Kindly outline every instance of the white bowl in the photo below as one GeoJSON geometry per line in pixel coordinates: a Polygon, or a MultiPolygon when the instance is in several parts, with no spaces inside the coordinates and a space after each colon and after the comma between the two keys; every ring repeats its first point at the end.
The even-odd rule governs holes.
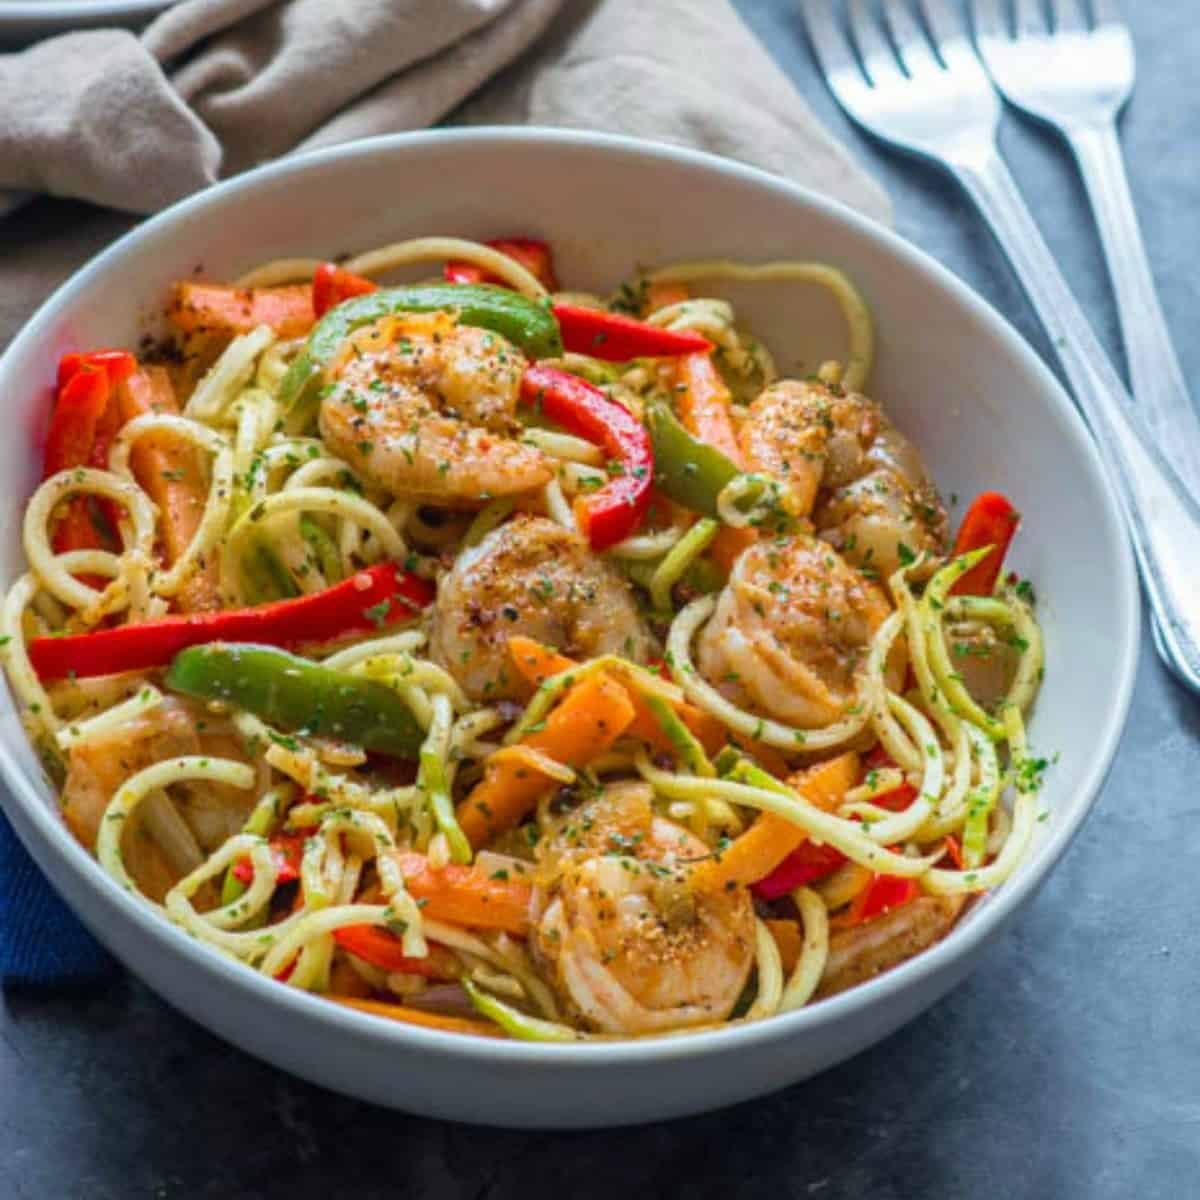
{"type": "MultiPolygon", "coordinates": [[[[11,498],[0,521],[0,558],[7,581],[21,571],[20,511],[38,476],[33,438],[44,422],[57,360],[64,351],[101,345],[134,345],[160,311],[170,283],[195,271],[223,280],[276,255],[335,255],[418,234],[537,235],[552,241],[563,280],[605,291],[643,265],[687,257],[820,258],[840,265],[862,286],[878,321],[880,352],[872,389],[922,449],[946,495],[1001,489],[1026,513],[1012,564],[1038,584],[1049,666],[1030,732],[1037,749],[1062,755],[1047,777],[1043,797],[1051,814],[1021,870],[934,948],[875,981],[804,1010],[748,1026],[649,1042],[548,1046],[457,1037],[371,1018],[276,984],[204,947],[114,884],[68,833],[7,699],[0,714],[0,767],[10,788],[3,805],[20,836],[62,895],[107,947],[167,1000],[230,1042],[291,1072],[355,1096],[425,1115],[511,1126],[578,1127],[638,1122],[717,1108],[802,1080],[887,1036],[959,982],[1045,879],[1095,800],[1114,754],[1130,701],[1140,620],[1131,554],[1084,426],[1053,376],[1007,323],[946,270],[883,228],[781,179],[714,157],[607,136],[536,130],[462,130],[372,140],[275,164],[186,200],[128,235],[68,282],[44,305],[0,361],[0,389],[14,434],[0,442],[0,472],[11,498]]],[[[735,289],[741,316],[765,336],[785,371],[805,372],[842,349],[845,338],[831,301],[815,288],[773,285],[735,289]]]]}

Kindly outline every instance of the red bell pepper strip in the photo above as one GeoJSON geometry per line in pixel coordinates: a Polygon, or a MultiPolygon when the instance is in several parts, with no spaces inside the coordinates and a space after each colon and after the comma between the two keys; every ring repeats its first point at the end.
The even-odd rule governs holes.
{"type": "Polygon", "coordinates": [[[628,537],[642,522],[650,501],[654,470],[654,459],[648,430],[627,410],[586,381],[565,371],[534,364],[522,375],[521,396],[528,403],[537,405],[546,416],[570,433],[597,444],[618,464],[621,472],[596,491],[579,496],[575,503],[576,516],[593,549],[604,550],[628,537]]]}
{"type": "Polygon", "coordinates": [[[1000,574],[1006,552],[1020,522],[1020,515],[1003,494],[985,491],[975,498],[963,518],[954,545],[953,554],[957,556],[988,546],[994,547],[993,551],[958,579],[951,589],[951,594],[974,595],[990,595],[1000,574]]]}
{"type": "Polygon", "coordinates": [[[920,894],[920,886],[915,880],[893,876],[875,874],[866,888],[855,897],[845,915],[837,920],[840,927],[851,927],[870,920],[917,898],[920,894]]]}
{"type": "Polygon", "coordinates": [[[119,411],[109,400],[116,386],[129,378],[138,365],[134,356],[126,351],[103,350],[85,353],[71,352],[61,358],[57,373],[57,393],[45,450],[44,476],[48,477],[62,470],[87,465],[103,468],[107,466],[108,450],[121,422],[119,411]]]}
{"type": "Polygon", "coordinates": [[[57,375],[57,385],[59,390],[84,367],[104,371],[111,387],[129,378],[138,365],[135,357],[126,350],[99,350],[87,352],[69,352],[60,359],[57,375]]]}
{"type": "Polygon", "coordinates": [[[870,803],[882,808],[895,812],[899,812],[908,809],[918,796],[918,789],[906,781],[889,791],[870,797],[870,803]]]}
{"type": "Polygon", "coordinates": [[[360,572],[334,586],[312,594],[246,609],[192,614],[76,635],[35,638],[29,645],[30,661],[40,678],[48,680],[69,676],[86,677],[166,666],[182,649],[218,641],[249,643],[290,648],[370,631],[409,618],[433,601],[434,586],[391,563],[382,563],[360,572]]]}
{"type": "Polygon", "coordinates": [[[350,298],[378,290],[378,285],[370,280],[339,268],[336,264],[327,262],[320,265],[314,273],[312,287],[312,306],[317,321],[332,308],[350,298]]]}
{"type": "Polygon", "coordinates": [[[363,924],[342,927],[334,931],[333,936],[336,943],[345,951],[383,971],[419,975],[432,979],[448,981],[461,977],[462,971],[455,956],[441,946],[429,945],[429,955],[420,959],[405,955],[400,940],[384,927],[363,924]]]}
{"type": "MultiPolygon", "coordinates": [[[[555,273],[550,248],[545,242],[526,238],[493,239],[484,244],[515,260],[539,280],[550,291],[558,291],[558,282],[555,273]]],[[[444,267],[443,276],[447,282],[507,286],[499,277],[474,264],[458,261],[449,261],[444,267]]]]}
{"type": "MultiPolygon", "coordinates": [[[[68,353],[59,362],[57,395],[46,440],[43,477],[86,465],[106,467],[109,446],[119,424],[119,415],[109,398],[116,383],[127,378],[137,364],[132,355],[122,351],[99,351],[86,354],[68,353]]],[[[56,553],[102,547],[106,542],[100,531],[104,522],[114,531],[121,515],[118,506],[108,500],[97,506],[90,497],[76,497],[68,501],[65,513],[53,532],[52,543],[56,553]]],[[[104,587],[104,580],[87,579],[94,586],[104,587]]]]}
{"type": "MultiPolygon", "coordinates": [[[[277,868],[276,885],[282,885],[296,881],[299,877],[300,864],[306,842],[314,830],[307,829],[298,831],[277,833],[270,838],[269,845],[277,868]]],[[[248,855],[236,860],[230,869],[232,876],[244,885],[248,885],[253,881],[254,873],[252,862],[248,855]]]]}
{"type": "Polygon", "coordinates": [[[44,474],[47,478],[61,471],[86,465],[91,455],[98,425],[107,407],[110,390],[107,374],[101,369],[81,369],[69,376],[59,392],[52,414],[45,447],[44,474]]]}
{"type": "Polygon", "coordinates": [[[617,313],[574,305],[557,304],[551,309],[558,321],[565,350],[608,361],[623,362],[642,357],[671,357],[712,351],[713,344],[699,334],[663,329],[617,313]]]}
{"type": "Polygon", "coordinates": [[[770,901],[778,899],[800,887],[827,876],[846,862],[845,856],[833,847],[805,840],[769,874],[752,885],[752,890],[759,898],[770,901]]]}

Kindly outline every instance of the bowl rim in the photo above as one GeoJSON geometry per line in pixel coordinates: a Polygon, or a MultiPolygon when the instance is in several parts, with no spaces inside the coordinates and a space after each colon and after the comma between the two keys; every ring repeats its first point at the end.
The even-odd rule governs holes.
{"type": "Polygon", "coordinates": [[[84,18],[90,27],[107,21],[136,19],[153,15],[179,2],[179,0],[13,0],[0,8],[0,29],[18,22],[29,22],[45,25],[56,22],[65,22],[77,18],[84,18]]]}
{"type": "MultiPolygon", "coordinates": [[[[1089,433],[1059,380],[1005,317],[941,263],[888,228],[830,198],[768,172],[710,153],[622,135],[534,126],[503,127],[480,126],[382,135],[288,157],[252,170],[175,203],[122,236],[67,279],[37,309],[0,357],[0,385],[10,362],[48,324],[154,230],[202,212],[211,204],[282,178],[340,163],[405,154],[410,147],[524,144],[608,152],[696,168],[773,192],[801,210],[809,209],[846,226],[973,316],[1041,385],[1046,404],[1060,416],[1064,434],[1082,448],[1084,467],[1093,477],[1103,505],[1097,527],[1116,553],[1112,595],[1121,636],[1117,651],[1117,690],[1092,738],[1095,750],[1078,791],[1087,797],[1074,814],[1038,840],[1022,872],[990,895],[976,916],[937,944],[880,976],[812,1006],[753,1022],[691,1033],[637,1040],[553,1044],[470,1037],[379,1019],[278,983],[200,943],[139,898],[125,892],[73,837],[57,813],[38,795],[38,784],[0,743],[0,775],[10,791],[0,790],[5,809],[19,805],[18,833],[27,821],[39,844],[30,851],[54,855],[84,883],[101,908],[131,923],[159,953],[179,955],[200,972],[215,974],[245,999],[279,1006],[291,1016],[386,1048],[394,1046],[486,1064],[578,1068],[641,1064],[707,1056],[799,1036],[848,1020],[976,952],[1033,895],[1052,870],[1096,802],[1115,756],[1131,704],[1140,638],[1140,601],[1132,551],[1089,433]]],[[[0,715],[17,714],[16,703],[6,686],[0,715]]],[[[102,916],[89,923],[104,929],[102,916]]]]}

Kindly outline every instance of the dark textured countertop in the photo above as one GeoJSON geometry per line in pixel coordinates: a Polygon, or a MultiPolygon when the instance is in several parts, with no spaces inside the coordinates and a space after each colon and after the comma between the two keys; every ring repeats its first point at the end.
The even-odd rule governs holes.
{"type": "MultiPolygon", "coordinates": [[[[1039,897],[963,986],[888,1041],[818,1078],[772,1097],[709,1116],[635,1130],[562,1135],[489,1131],[452,1126],[375,1109],[300,1083],[226,1046],[169,1009],[131,977],[75,994],[0,993],[0,1196],[38,1198],[331,1196],[459,1198],[745,1196],[906,1198],[1012,1196],[1096,1199],[1200,1195],[1200,978],[1195,937],[1200,851],[1200,706],[1169,681],[1145,641],[1130,726],[1114,771],[1094,814],[1039,897]]],[[[1200,304],[1195,257],[1200,250],[1200,83],[1200,29],[1192,0],[1128,0],[1141,74],[1123,131],[1150,253],[1188,376],[1200,375],[1200,340],[1191,334],[1200,304]]],[[[940,177],[863,144],[838,113],[812,70],[793,0],[739,0],[742,10],[825,120],[879,174],[894,195],[900,231],[965,277],[1045,352],[1045,343],[1006,266],[962,201],[940,177]]],[[[1117,354],[1115,317],[1083,192],[1057,143],[1011,118],[1003,140],[1048,239],[1106,341],[1117,354]]],[[[41,203],[0,226],[0,258],[19,281],[21,252],[39,238],[68,237],[99,249],[126,222],[73,205],[41,203]]],[[[0,307],[32,309],[42,297],[9,295],[0,307]]]]}

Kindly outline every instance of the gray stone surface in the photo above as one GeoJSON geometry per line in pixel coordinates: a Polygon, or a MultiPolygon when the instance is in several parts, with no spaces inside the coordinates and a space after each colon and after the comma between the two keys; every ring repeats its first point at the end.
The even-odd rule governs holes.
{"type": "MultiPolygon", "coordinates": [[[[892,1200],[916,1196],[1171,1197],[1200,1195],[1200,1028],[1195,937],[1200,851],[1200,708],[1168,680],[1146,642],[1124,748],[1095,813],[1041,895],[965,985],[887,1042],[808,1083],[723,1113],[634,1131],[561,1135],[476,1131],[375,1110],[292,1080],[211,1038],[129,979],[75,994],[0,994],[0,1196],[29,1197],[427,1197],[779,1196],[892,1200]]],[[[1196,163],[1200,110],[1200,34],[1191,0],[1129,0],[1142,73],[1124,133],[1152,258],[1189,377],[1200,371],[1195,258],[1200,248],[1200,176],[1196,163]]],[[[792,0],[739,0],[748,18],[820,113],[882,177],[895,197],[900,230],[978,288],[1044,352],[1045,343],[1005,266],[972,215],[938,176],[865,145],[847,126],[813,74],[792,0]]],[[[1114,314],[1081,190],[1058,145],[1011,119],[1003,139],[1050,241],[1107,343],[1117,352],[1114,314]]],[[[0,227],[0,317],[33,307],[42,297],[20,291],[22,263],[48,237],[99,247],[127,222],[72,205],[43,203],[0,227]]]]}

